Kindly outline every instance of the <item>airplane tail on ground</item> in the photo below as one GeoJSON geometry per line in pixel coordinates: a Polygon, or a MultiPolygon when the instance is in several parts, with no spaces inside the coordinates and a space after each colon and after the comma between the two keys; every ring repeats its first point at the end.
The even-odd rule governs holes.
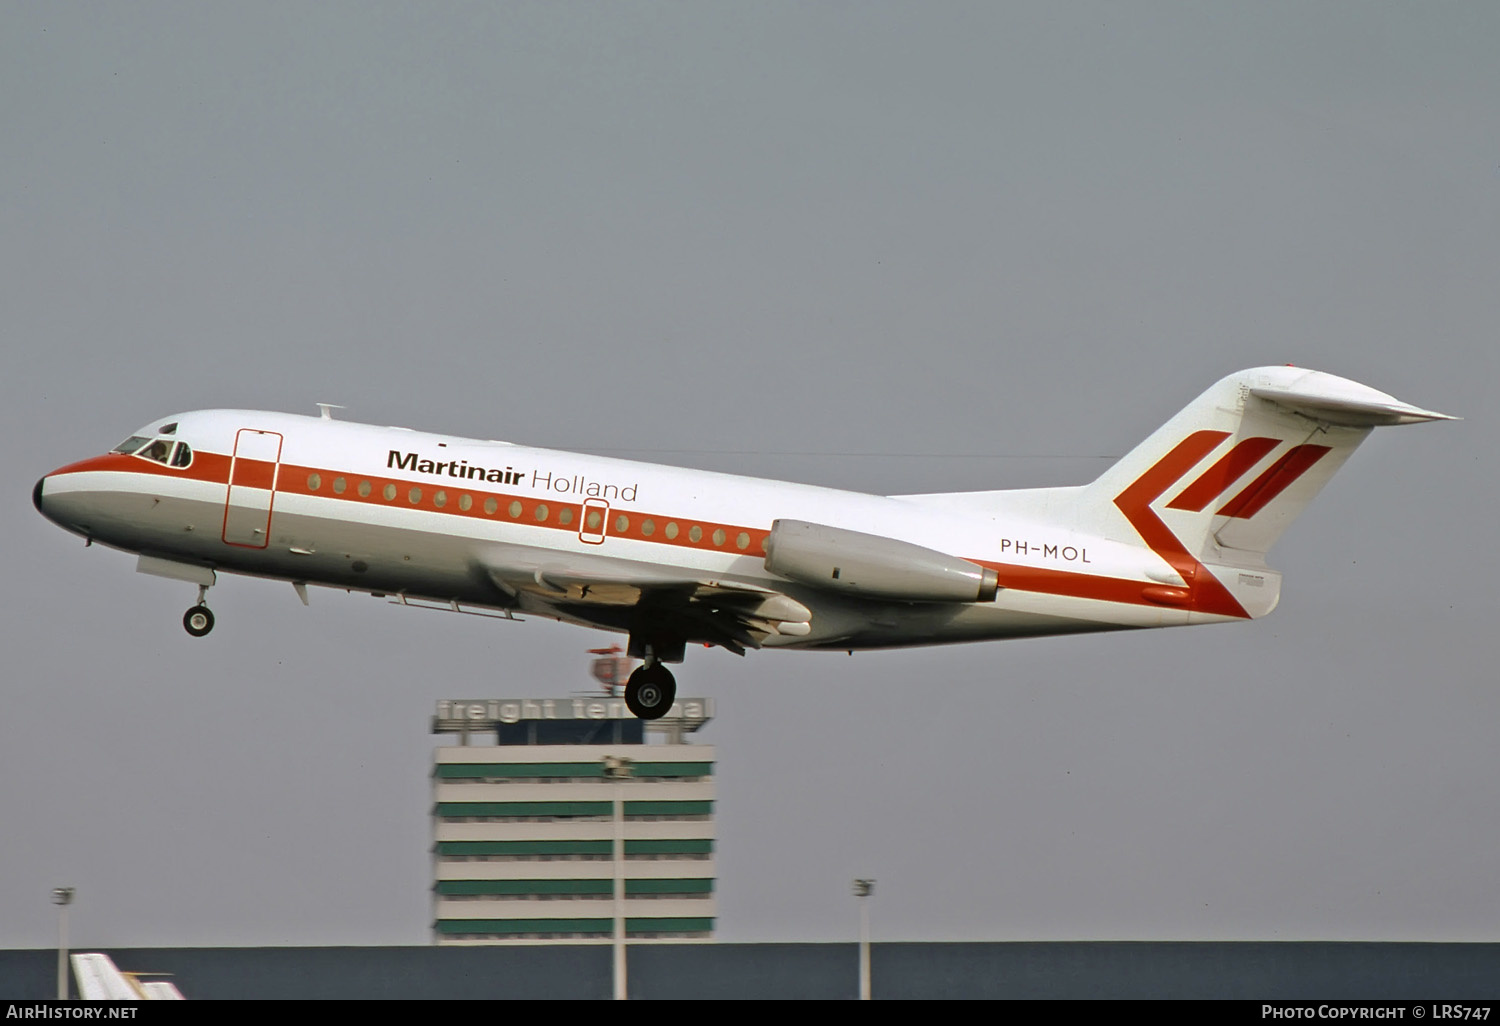
{"type": "Polygon", "coordinates": [[[1129,545],[1145,544],[1171,568],[1162,574],[1163,598],[1211,615],[1261,616],[1273,609],[1279,594],[1279,575],[1267,569],[1264,557],[1289,524],[1309,504],[1375,426],[1457,418],[1407,405],[1391,396],[1344,378],[1295,367],[1262,367],[1239,372],[1219,381],[1077,495],[1075,510],[1081,527],[1129,545]]]}
{"type": "Polygon", "coordinates": [[[164,980],[143,980],[141,976],[158,974],[129,973],[119,970],[108,955],[101,953],[72,953],[71,960],[80,1001],[184,1000],[184,995],[172,982],[164,980]]]}

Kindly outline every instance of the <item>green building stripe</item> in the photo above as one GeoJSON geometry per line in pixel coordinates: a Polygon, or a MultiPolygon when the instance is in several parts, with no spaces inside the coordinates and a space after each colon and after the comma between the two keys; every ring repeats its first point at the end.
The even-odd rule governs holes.
{"type": "Polygon", "coordinates": [[[667,932],[677,933],[700,932],[709,932],[713,930],[714,919],[710,917],[675,917],[671,918],[626,918],[626,933],[667,932]]]}
{"type": "MultiPolygon", "coordinates": [[[[613,891],[613,879],[523,879],[519,880],[445,880],[436,882],[435,891],[441,895],[593,894],[612,895],[613,891]]],[[[650,879],[626,879],[625,895],[654,894],[700,894],[713,893],[713,878],[650,879]]]]}
{"type": "Polygon", "coordinates": [[[714,882],[713,878],[657,878],[631,879],[627,878],[625,888],[627,896],[635,894],[701,894],[712,893],[714,882]]]}
{"type": "Polygon", "coordinates": [[[463,895],[566,894],[613,894],[612,879],[544,879],[539,880],[439,880],[434,888],[439,895],[463,895]]]}
{"type": "Polygon", "coordinates": [[[697,777],[714,775],[714,764],[710,762],[633,762],[631,768],[632,776],[639,777],[697,777]]]}
{"type": "Polygon", "coordinates": [[[713,803],[710,799],[698,801],[628,801],[624,803],[626,816],[637,815],[711,815],[713,803]]]}
{"type": "MultiPolygon", "coordinates": [[[[569,802],[441,802],[436,804],[434,813],[444,818],[465,817],[595,816],[613,816],[613,803],[609,801],[573,801],[569,802]]],[[[626,801],[624,805],[624,816],[665,815],[711,815],[713,801],[626,801]]]]}
{"type": "MultiPolygon", "coordinates": [[[[466,856],[508,855],[512,856],[586,854],[611,855],[613,850],[611,840],[514,840],[510,841],[438,841],[435,850],[438,855],[466,856]]],[[[712,854],[714,843],[712,839],[630,839],[625,842],[626,854],[712,854]]]]}
{"type": "MultiPolygon", "coordinates": [[[[550,933],[594,934],[606,936],[613,932],[612,920],[608,918],[588,918],[584,919],[520,919],[512,920],[478,919],[469,920],[451,919],[437,920],[434,925],[437,932],[447,935],[475,934],[480,935],[504,935],[550,933]]],[[[713,917],[665,917],[661,918],[626,918],[626,929],[628,934],[663,933],[705,933],[713,931],[714,921],[713,917]]]]}
{"type": "MultiPolygon", "coordinates": [[[[470,763],[438,764],[436,775],[443,779],[572,777],[604,779],[602,763],[596,762],[574,763],[470,763]]],[[[699,777],[713,775],[713,762],[637,762],[632,764],[632,774],[637,777],[699,777]]]]}
{"type": "Polygon", "coordinates": [[[436,931],[443,934],[513,934],[536,933],[589,933],[607,935],[612,932],[612,920],[608,918],[560,919],[528,919],[506,920],[483,919],[465,920],[438,920],[435,924],[436,931]]]}
{"type": "Polygon", "coordinates": [[[625,841],[625,850],[627,855],[636,854],[712,854],[714,841],[710,839],[639,839],[625,841]]]}
{"type": "Polygon", "coordinates": [[[574,802],[444,802],[436,804],[436,814],[441,817],[464,817],[487,816],[493,817],[552,816],[609,816],[613,814],[612,803],[607,801],[599,802],[578,801],[574,802]]]}
{"type": "Polygon", "coordinates": [[[609,855],[612,850],[612,842],[608,840],[518,840],[514,841],[438,841],[435,852],[440,855],[541,855],[596,854],[609,855]]]}

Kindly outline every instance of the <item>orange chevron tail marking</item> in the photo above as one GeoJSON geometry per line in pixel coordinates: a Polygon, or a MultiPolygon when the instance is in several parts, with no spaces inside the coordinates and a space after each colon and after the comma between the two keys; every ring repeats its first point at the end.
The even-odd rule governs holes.
{"type": "Polygon", "coordinates": [[[1198,512],[1202,511],[1279,444],[1278,438],[1253,437],[1242,440],[1168,504],[1168,508],[1198,512]]]}
{"type": "Polygon", "coordinates": [[[1219,511],[1216,515],[1247,519],[1252,517],[1278,496],[1330,451],[1331,447],[1319,445],[1300,445],[1291,449],[1219,511]]]}
{"type": "Polygon", "coordinates": [[[1223,585],[1187,549],[1150,506],[1176,482],[1227,438],[1230,432],[1203,430],[1189,435],[1116,497],[1115,503],[1132,526],[1152,550],[1178,572],[1191,590],[1191,610],[1213,614],[1249,618],[1249,614],[1223,585]]]}

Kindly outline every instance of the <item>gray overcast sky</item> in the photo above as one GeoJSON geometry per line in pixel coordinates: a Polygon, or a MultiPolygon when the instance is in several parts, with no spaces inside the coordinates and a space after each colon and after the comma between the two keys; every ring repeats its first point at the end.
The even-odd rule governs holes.
{"type": "Polygon", "coordinates": [[[81,945],[425,943],[428,935],[430,713],[439,697],[561,695],[588,685],[584,650],[609,636],[533,621],[521,626],[397,609],[368,598],[318,590],[304,609],[286,585],[227,577],[212,594],[219,628],[200,643],[180,629],[192,587],[135,574],[130,556],[82,545],[31,509],[32,482],[171,411],[228,405],[311,413],[315,401],[344,402],[352,419],[596,451],[694,450],[664,460],[888,493],[1085,482],[1225,372],[1287,361],[1347,376],[1465,421],[1378,432],[1271,555],[1287,576],[1280,610],[1256,624],[860,655],[694,652],[678,674],[683,693],[715,696],[720,716],[700,737],[719,746],[720,940],[852,938],[851,876],[875,876],[878,939],[1500,939],[1495,502],[1495,326],[1500,323],[1500,9],[1492,4],[633,4],[39,4],[2,0],[0,43],[0,460],[6,559],[4,713],[0,723],[0,947],[52,944],[51,886],[79,887],[72,937],[81,945]]]}

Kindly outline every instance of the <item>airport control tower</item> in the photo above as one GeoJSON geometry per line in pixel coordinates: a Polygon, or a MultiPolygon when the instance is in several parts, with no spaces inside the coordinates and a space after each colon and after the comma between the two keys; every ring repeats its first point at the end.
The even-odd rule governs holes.
{"type": "Polygon", "coordinates": [[[621,697],[599,693],[565,698],[439,700],[431,732],[457,737],[434,751],[433,942],[443,944],[611,941],[617,914],[623,916],[629,940],[710,939],[714,926],[714,748],[690,742],[690,736],[713,717],[712,700],[681,697],[667,716],[649,723],[631,716],[621,697]],[[623,900],[615,902],[617,880],[623,883],[623,900]],[[621,846],[625,858],[617,864],[614,852],[621,846]]]}

